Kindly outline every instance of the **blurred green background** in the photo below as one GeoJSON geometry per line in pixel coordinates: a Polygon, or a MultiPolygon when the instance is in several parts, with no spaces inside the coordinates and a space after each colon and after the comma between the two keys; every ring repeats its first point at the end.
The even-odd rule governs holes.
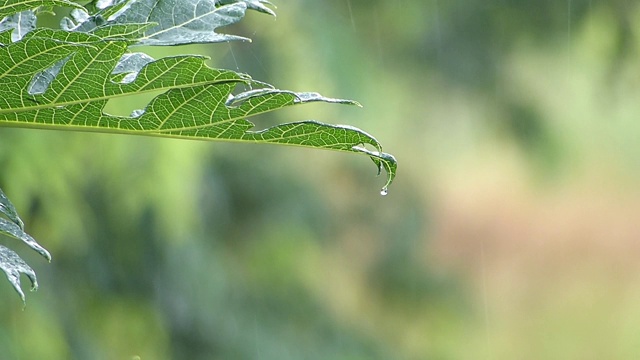
{"type": "MultiPolygon", "coordinates": [[[[26,311],[8,283],[0,284],[0,353],[3,359],[326,359],[631,359],[640,357],[640,116],[640,3],[631,1],[417,0],[302,0],[278,3],[278,18],[254,13],[227,31],[253,38],[253,42],[145,50],[156,56],[189,52],[211,55],[211,65],[245,72],[280,88],[357,99],[365,108],[313,104],[258,119],[260,128],[278,122],[310,119],[357,126],[375,135],[400,162],[398,177],[385,198],[377,195],[384,182],[366,158],[304,149],[0,128],[0,185],[22,214],[29,232],[53,253],[51,265],[27,248],[3,238],[38,271],[41,290],[28,295],[26,311]]],[[[127,113],[144,98],[109,103],[109,110],[127,113]]]]}

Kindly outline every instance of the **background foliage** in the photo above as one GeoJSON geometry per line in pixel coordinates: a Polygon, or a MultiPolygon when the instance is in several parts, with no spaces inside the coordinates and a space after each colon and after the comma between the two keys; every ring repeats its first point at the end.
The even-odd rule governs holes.
{"type": "MultiPolygon", "coordinates": [[[[40,291],[30,297],[26,312],[9,286],[0,286],[0,351],[8,358],[96,358],[285,359],[632,358],[637,355],[640,314],[636,257],[640,208],[638,130],[640,5],[622,1],[451,1],[302,0],[279,4],[277,20],[251,13],[233,32],[253,38],[253,43],[148,50],[212,55],[212,64],[252,74],[256,78],[295,90],[310,89],[360,101],[365,109],[309,106],[280,113],[278,122],[303,118],[336,119],[366,128],[407,164],[386,199],[376,195],[380,180],[370,177],[370,163],[338,154],[251,145],[243,146],[108,135],[1,129],[0,182],[24,218],[28,231],[50,250],[56,260],[50,265],[25,249],[17,249],[39,274],[40,291]]],[[[135,103],[109,104],[128,114],[135,103]]]]}

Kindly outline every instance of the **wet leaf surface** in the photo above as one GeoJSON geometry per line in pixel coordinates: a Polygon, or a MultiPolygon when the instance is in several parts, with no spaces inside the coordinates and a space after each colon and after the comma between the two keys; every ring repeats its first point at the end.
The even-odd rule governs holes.
{"type": "MultiPolygon", "coordinates": [[[[355,127],[329,124],[311,120],[281,124],[257,132],[249,118],[288,107],[314,102],[360,105],[354,101],[325,97],[317,93],[280,90],[238,72],[211,68],[204,64],[206,57],[190,55],[154,59],[147,55],[129,51],[132,45],[176,45],[241,40],[246,38],[215,32],[218,28],[238,22],[249,9],[275,16],[270,2],[263,0],[186,0],[182,1],[150,0],[93,1],[84,8],[67,0],[0,0],[0,62],[0,126],[87,131],[192,139],[289,145],[339,151],[364,155],[370,158],[380,170],[385,170],[388,177],[381,193],[386,193],[396,174],[397,163],[394,157],[383,152],[380,143],[371,135],[355,127]],[[103,112],[109,99],[131,95],[158,91],[162,92],[130,116],[117,116],[103,112]],[[69,17],[62,20],[60,29],[34,28],[35,13],[54,6],[68,6],[74,8],[69,17]],[[237,89],[247,86],[253,90],[241,92],[237,89]]],[[[0,213],[8,219],[0,218],[0,233],[19,239],[49,260],[50,254],[24,231],[22,222],[4,194],[0,192],[0,213]]],[[[3,269],[14,286],[19,289],[19,274],[24,273],[31,277],[32,271],[15,253],[5,251],[3,269]]]]}

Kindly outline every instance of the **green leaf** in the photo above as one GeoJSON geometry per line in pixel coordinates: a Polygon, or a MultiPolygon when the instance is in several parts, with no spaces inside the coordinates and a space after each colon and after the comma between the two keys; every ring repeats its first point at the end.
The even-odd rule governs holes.
{"type": "MultiPolygon", "coordinates": [[[[250,9],[265,13],[274,16],[276,16],[275,12],[268,6],[275,7],[270,1],[264,0],[240,0],[245,3],[248,9],[250,9]]],[[[233,3],[239,0],[221,0],[217,2],[223,5],[233,3]]]]}
{"type": "Polygon", "coordinates": [[[21,230],[25,228],[23,222],[18,215],[16,210],[14,206],[6,196],[0,188],[0,213],[6,217],[17,225],[18,225],[21,230]]]}
{"type": "Polygon", "coordinates": [[[11,41],[17,41],[21,39],[27,33],[32,30],[36,28],[36,14],[32,11],[29,10],[14,14],[5,18],[0,21],[0,33],[9,30],[13,30],[11,34],[11,41]]]}
{"type": "MultiPolygon", "coordinates": [[[[265,113],[312,102],[360,105],[353,101],[325,97],[315,93],[278,90],[267,84],[253,80],[248,75],[228,70],[213,69],[205,65],[206,57],[189,55],[154,59],[147,55],[129,51],[132,45],[175,45],[247,39],[238,36],[216,33],[217,28],[238,22],[248,9],[274,15],[267,0],[93,0],[85,9],[74,3],[64,0],[0,0],[0,53],[0,126],[104,132],[176,138],[292,145],[360,154],[369,157],[380,170],[386,170],[387,179],[381,193],[385,194],[396,175],[397,163],[394,157],[383,152],[380,144],[372,135],[351,126],[327,124],[311,120],[277,125],[263,130],[255,130],[249,119],[265,113]],[[117,116],[103,112],[110,99],[150,92],[161,93],[128,116],[117,116]],[[74,7],[69,17],[62,20],[61,29],[33,29],[35,8],[49,9],[53,6],[74,7]],[[238,92],[239,85],[253,90],[238,92]]],[[[15,210],[4,194],[0,193],[0,213],[8,219],[0,218],[0,233],[20,240],[50,260],[50,254],[25,232],[15,210]]],[[[16,254],[5,248],[0,248],[0,266],[24,299],[24,295],[19,289],[19,275],[24,272],[35,282],[35,274],[16,254]]]]}
{"type": "MultiPolygon", "coordinates": [[[[144,34],[137,39],[139,45],[173,45],[222,42],[236,40],[250,40],[243,37],[217,33],[215,29],[236,23],[243,18],[247,9],[252,9],[265,13],[275,15],[274,11],[265,5],[270,5],[269,1],[259,0],[237,0],[233,1],[197,0],[166,1],[160,0],[129,0],[120,2],[113,6],[104,8],[91,15],[84,11],[79,10],[71,12],[71,18],[65,18],[62,23],[62,28],[66,30],[83,31],[90,31],[97,27],[109,27],[115,24],[142,24],[151,23],[155,25],[146,30],[144,34]]],[[[97,9],[106,4],[96,4],[97,9]]]]}
{"type": "Polygon", "coordinates": [[[38,286],[36,275],[32,268],[27,264],[13,251],[5,247],[0,245],[0,268],[6,275],[9,281],[21,298],[24,305],[25,301],[25,295],[21,288],[20,275],[23,274],[27,275],[32,284],[31,289],[33,291],[37,290],[38,286]]]}
{"type": "Polygon", "coordinates": [[[44,257],[49,261],[51,261],[51,256],[47,250],[40,245],[28,234],[23,231],[19,225],[15,223],[2,218],[0,218],[0,234],[4,234],[22,241],[31,248],[40,254],[44,257]]]}
{"type": "Polygon", "coordinates": [[[153,22],[159,24],[147,32],[143,38],[139,39],[139,43],[143,45],[176,45],[183,44],[220,42],[234,40],[249,40],[238,36],[221,34],[214,32],[217,28],[235,23],[244,17],[247,7],[245,3],[240,2],[218,7],[214,0],[184,0],[177,2],[148,0],[135,2],[119,16],[115,16],[114,21],[118,23],[128,23],[153,22]],[[176,14],[173,16],[166,16],[166,14],[176,14]]]}
{"type": "Polygon", "coordinates": [[[7,58],[0,66],[0,122],[15,126],[126,133],[171,137],[286,144],[359,153],[369,155],[377,165],[388,172],[387,187],[392,181],[396,172],[395,160],[383,151],[375,138],[356,128],[324,124],[311,121],[303,122],[296,126],[286,124],[258,132],[252,131],[253,125],[247,118],[286,107],[311,102],[357,104],[351,101],[331,99],[312,93],[298,93],[265,87],[232,96],[237,84],[264,85],[253,81],[246,75],[227,70],[211,69],[204,64],[205,58],[194,56],[169,57],[153,61],[146,55],[127,53],[127,42],[105,40],[93,34],[69,32],[47,29],[39,29],[29,33],[22,40],[0,49],[0,58],[7,58]],[[160,90],[165,92],[155,98],[142,110],[130,117],[116,116],[104,113],[103,109],[110,98],[160,90]],[[366,151],[362,144],[371,144],[377,151],[366,151]]]}
{"type": "MultiPolygon", "coordinates": [[[[9,220],[0,217],[0,234],[2,234],[22,241],[51,262],[51,257],[48,251],[41,246],[28,234],[23,231],[24,226],[14,206],[9,200],[0,188],[0,214],[6,216],[9,220]]],[[[20,286],[20,274],[26,274],[31,281],[32,285],[32,290],[36,290],[38,286],[35,273],[15,252],[5,247],[0,245],[0,270],[3,271],[14,288],[18,293],[24,304],[25,300],[25,296],[20,286]]]]}
{"type": "Polygon", "coordinates": [[[32,10],[39,7],[50,7],[54,6],[65,7],[81,8],[83,7],[71,1],[63,0],[0,0],[0,19],[9,16],[25,11],[32,10]]]}

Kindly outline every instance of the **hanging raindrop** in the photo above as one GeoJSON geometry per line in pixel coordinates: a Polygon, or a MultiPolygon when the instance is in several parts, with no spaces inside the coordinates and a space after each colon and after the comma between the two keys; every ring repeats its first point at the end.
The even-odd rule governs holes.
{"type": "Polygon", "coordinates": [[[385,196],[388,194],[388,189],[389,188],[385,187],[380,191],[380,195],[385,196]]]}

